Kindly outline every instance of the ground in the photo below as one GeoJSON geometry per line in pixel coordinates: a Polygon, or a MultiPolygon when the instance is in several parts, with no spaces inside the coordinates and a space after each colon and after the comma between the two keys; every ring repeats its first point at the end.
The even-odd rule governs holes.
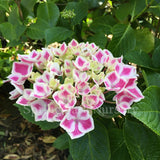
{"type": "Polygon", "coordinates": [[[8,93],[14,88],[8,84],[6,84],[1,87],[0,88],[0,160],[3,159],[19,160],[17,159],[24,160],[67,160],[68,151],[66,150],[62,151],[58,150],[53,147],[53,142],[56,138],[58,133],[60,132],[60,128],[54,129],[56,130],[43,131],[37,126],[28,122],[25,120],[23,118],[20,114],[18,110],[13,104],[14,102],[8,99],[9,95],[8,93]]]}

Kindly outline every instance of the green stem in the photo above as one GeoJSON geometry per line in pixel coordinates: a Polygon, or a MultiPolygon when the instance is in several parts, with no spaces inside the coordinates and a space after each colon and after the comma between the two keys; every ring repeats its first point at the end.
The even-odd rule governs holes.
{"type": "Polygon", "coordinates": [[[134,20],[131,20],[131,24],[133,22],[145,12],[153,2],[155,0],[153,0],[149,3],[147,3],[146,7],[136,16],[133,18],[132,19],[134,20]]]}

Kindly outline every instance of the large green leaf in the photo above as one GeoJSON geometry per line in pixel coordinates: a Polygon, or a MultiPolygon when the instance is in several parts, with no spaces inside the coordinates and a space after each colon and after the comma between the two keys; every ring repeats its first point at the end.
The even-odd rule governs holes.
{"type": "Polygon", "coordinates": [[[19,10],[16,4],[13,6],[12,5],[12,9],[9,14],[8,21],[9,22],[14,25],[22,25],[22,22],[20,21],[19,10]]]}
{"type": "Polygon", "coordinates": [[[132,0],[128,1],[124,1],[124,3],[120,5],[118,9],[115,12],[115,16],[121,21],[127,20],[127,18],[130,14],[131,18],[130,17],[131,21],[135,20],[136,18],[142,14],[143,14],[143,13],[148,7],[149,4],[150,6],[153,1],[154,0],[147,0],[149,1],[141,0],[132,0]]]}
{"type": "Polygon", "coordinates": [[[138,49],[143,51],[147,53],[151,52],[154,48],[154,44],[155,40],[154,39],[154,35],[150,32],[148,28],[143,28],[145,29],[136,30],[135,34],[136,36],[136,47],[137,51],[138,49]]]}
{"type": "Polygon", "coordinates": [[[154,85],[160,87],[160,73],[156,72],[152,71],[154,70],[150,70],[146,69],[148,70],[143,70],[143,72],[142,72],[147,86],[151,86],[154,85]]]}
{"type": "Polygon", "coordinates": [[[42,19],[38,19],[36,23],[35,24],[31,24],[27,30],[26,34],[28,34],[26,35],[32,39],[37,39],[35,40],[42,39],[45,37],[44,31],[49,28],[49,26],[47,22],[42,19]]]}
{"type": "Polygon", "coordinates": [[[24,118],[28,121],[34,124],[39,125],[42,130],[47,130],[56,128],[60,125],[58,124],[60,123],[54,122],[41,121],[35,122],[34,117],[34,116],[33,112],[32,112],[30,107],[28,106],[23,106],[16,104],[14,104],[18,109],[20,112],[20,113],[23,117],[24,118]]]}
{"type": "Polygon", "coordinates": [[[158,136],[142,124],[126,120],[124,127],[124,136],[126,144],[130,154],[132,160],[159,160],[160,158],[160,137],[158,136]]]}
{"type": "Polygon", "coordinates": [[[110,150],[108,134],[107,130],[100,122],[96,121],[95,122],[95,129],[84,136],[80,138],[72,140],[69,141],[70,151],[71,154],[74,160],[109,160],[111,155],[110,150]]]}
{"type": "Polygon", "coordinates": [[[132,115],[141,121],[156,133],[159,135],[160,135],[160,88],[155,86],[150,86],[152,87],[148,87],[143,93],[143,94],[145,98],[143,99],[139,102],[135,103],[129,111],[132,115]]]}
{"type": "Polygon", "coordinates": [[[9,12],[9,1],[11,0],[0,0],[0,7],[1,7],[7,11],[9,12]]]}
{"type": "Polygon", "coordinates": [[[113,17],[108,15],[106,16],[101,16],[94,19],[90,26],[91,31],[96,32],[94,33],[99,33],[110,34],[111,32],[111,30],[112,26],[116,24],[116,23],[113,17]]]}
{"type": "Polygon", "coordinates": [[[59,42],[64,40],[72,36],[73,35],[73,31],[67,29],[62,27],[52,27],[51,29],[47,29],[45,32],[45,37],[46,43],[47,45],[52,43],[55,42],[59,42]]]}
{"type": "Polygon", "coordinates": [[[60,14],[59,11],[58,7],[52,2],[47,2],[49,3],[44,3],[40,4],[37,11],[37,15],[38,19],[42,19],[51,27],[55,26],[58,20],[60,14]]]}
{"type": "Polygon", "coordinates": [[[128,17],[129,14],[130,16],[131,12],[133,6],[131,5],[129,4],[131,3],[125,3],[121,5],[120,5],[118,9],[116,10],[115,11],[115,15],[118,20],[122,21],[126,21],[128,17]]]}
{"type": "Polygon", "coordinates": [[[93,42],[98,46],[103,49],[104,49],[107,43],[107,38],[104,33],[98,33],[88,38],[87,40],[92,43],[93,42]]]}
{"type": "Polygon", "coordinates": [[[61,135],[54,141],[53,145],[54,147],[60,150],[63,150],[69,148],[69,137],[67,133],[61,135]]]}
{"type": "Polygon", "coordinates": [[[128,59],[128,61],[136,64],[143,67],[152,69],[154,68],[152,64],[152,61],[149,55],[144,52],[143,52],[139,50],[134,50],[129,52],[124,56],[127,61],[128,59]]]}
{"type": "Polygon", "coordinates": [[[85,18],[87,16],[88,8],[87,3],[83,2],[69,2],[66,7],[65,9],[68,10],[73,10],[75,14],[75,18],[74,16],[72,20],[71,19],[71,24],[74,25],[75,25],[81,22],[81,20],[85,18]]]}
{"type": "Polygon", "coordinates": [[[135,37],[134,32],[130,25],[121,24],[117,24],[113,27],[112,32],[113,34],[113,38],[111,42],[109,43],[108,48],[113,54],[115,56],[119,56],[123,54],[123,55],[127,52],[128,52],[133,49],[134,49],[136,44],[136,40],[135,37]]]}
{"type": "Polygon", "coordinates": [[[16,39],[16,32],[14,27],[11,23],[7,22],[3,22],[5,23],[0,24],[0,30],[4,37],[5,38],[11,41],[16,39]]]}
{"type": "Polygon", "coordinates": [[[152,56],[153,65],[156,67],[159,67],[160,69],[160,41],[156,42],[158,43],[157,46],[157,48],[156,46],[152,56]]]}
{"type": "Polygon", "coordinates": [[[37,10],[37,22],[35,24],[31,24],[28,28],[26,33],[27,35],[28,36],[33,39],[41,39],[45,38],[45,31],[50,28],[51,28],[56,25],[57,22],[60,14],[59,11],[58,7],[52,2],[50,2],[46,3],[48,2],[40,4],[37,10]]]}
{"type": "Polygon", "coordinates": [[[111,160],[130,160],[130,156],[124,140],[123,131],[123,130],[115,128],[116,129],[110,129],[109,132],[110,145],[111,149],[111,160]]]}
{"type": "Polygon", "coordinates": [[[21,5],[29,11],[27,12],[32,12],[34,6],[37,0],[21,0],[21,5]]]}

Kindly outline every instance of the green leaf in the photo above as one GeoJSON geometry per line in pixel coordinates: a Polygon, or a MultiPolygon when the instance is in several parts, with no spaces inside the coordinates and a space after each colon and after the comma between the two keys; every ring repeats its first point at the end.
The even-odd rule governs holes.
{"type": "Polygon", "coordinates": [[[143,72],[142,72],[146,83],[147,87],[149,86],[153,86],[152,85],[160,87],[160,73],[156,72],[152,71],[154,70],[150,70],[146,69],[148,70],[143,70],[143,72]]]}
{"type": "Polygon", "coordinates": [[[88,38],[88,40],[91,44],[93,42],[98,46],[103,49],[104,49],[107,43],[107,38],[104,33],[98,33],[88,38]]]}
{"type": "Polygon", "coordinates": [[[9,4],[8,4],[10,0],[0,0],[0,7],[1,7],[7,11],[8,13],[9,11],[9,4]]]}
{"type": "Polygon", "coordinates": [[[15,4],[12,8],[11,12],[9,13],[8,22],[14,25],[21,25],[22,23],[20,20],[19,11],[17,5],[15,4]]]}
{"type": "Polygon", "coordinates": [[[157,3],[156,0],[152,2],[154,3],[149,7],[148,11],[152,12],[153,14],[160,17],[160,4],[159,0],[157,0],[157,3]]]}
{"type": "Polygon", "coordinates": [[[113,27],[112,31],[113,35],[113,38],[111,42],[109,43],[108,48],[113,54],[115,56],[119,56],[123,55],[131,50],[135,48],[136,42],[136,41],[135,37],[134,32],[130,25],[121,24],[117,24],[113,27]]]}
{"type": "Polygon", "coordinates": [[[122,21],[126,21],[128,16],[129,14],[130,16],[131,11],[133,6],[128,3],[123,3],[125,4],[120,5],[118,9],[116,10],[115,11],[115,15],[118,20],[122,21]]]}
{"type": "Polygon", "coordinates": [[[0,30],[5,38],[11,41],[16,39],[16,32],[14,27],[11,23],[7,22],[3,22],[5,23],[0,24],[0,30]]]}
{"type": "Polygon", "coordinates": [[[106,15],[108,16],[103,16],[95,18],[93,22],[91,23],[90,27],[91,31],[96,32],[94,33],[98,33],[111,34],[111,30],[112,26],[116,24],[116,23],[112,16],[106,15]]]}
{"type": "Polygon", "coordinates": [[[154,35],[150,32],[148,28],[143,28],[145,29],[136,30],[135,34],[136,38],[136,48],[137,50],[141,50],[147,53],[151,52],[154,48],[154,44],[155,40],[154,39],[154,35]]]}
{"type": "Polygon", "coordinates": [[[21,5],[29,11],[27,12],[32,12],[34,6],[37,1],[38,0],[21,0],[21,5]]]}
{"type": "Polygon", "coordinates": [[[143,94],[145,98],[143,99],[139,102],[135,103],[129,111],[132,115],[141,121],[156,133],[159,135],[160,135],[160,97],[160,88],[155,86],[150,86],[152,87],[148,87],[143,93],[143,94]]]}
{"type": "Polygon", "coordinates": [[[110,129],[109,132],[110,145],[111,149],[111,160],[130,160],[130,156],[127,148],[125,142],[123,134],[123,130],[115,128],[116,129],[110,129]]]}
{"type": "Polygon", "coordinates": [[[72,20],[71,18],[71,25],[75,25],[79,23],[87,16],[88,8],[87,3],[83,2],[69,2],[66,6],[66,8],[64,9],[69,10],[73,10],[75,14],[75,18],[74,16],[72,20]]]}
{"type": "Polygon", "coordinates": [[[67,29],[62,27],[53,27],[51,28],[46,30],[45,32],[45,36],[46,44],[48,45],[54,42],[59,42],[71,37],[73,35],[73,31],[67,29]]]}
{"type": "Polygon", "coordinates": [[[36,39],[36,40],[45,38],[45,31],[50,28],[51,28],[56,25],[57,21],[58,21],[59,15],[60,14],[59,11],[58,7],[52,2],[47,2],[49,3],[44,3],[40,4],[37,10],[37,22],[35,24],[31,24],[28,28],[26,33],[28,37],[30,37],[32,39],[36,39]]]}
{"type": "Polygon", "coordinates": [[[160,158],[160,137],[158,136],[142,124],[127,120],[125,121],[124,130],[124,136],[126,144],[130,154],[132,160],[159,160],[160,158]]]}
{"type": "Polygon", "coordinates": [[[138,50],[133,50],[135,51],[131,51],[129,52],[124,56],[126,60],[127,59],[130,63],[131,62],[143,67],[153,69],[153,67],[151,59],[148,54],[147,54],[143,52],[138,50]]]}
{"type": "Polygon", "coordinates": [[[154,67],[158,67],[157,68],[159,67],[160,69],[160,47],[159,43],[160,41],[158,41],[158,45],[155,49],[152,56],[152,59],[154,67]]]}
{"type": "Polygon", "coordinates": [[[84,136],[80,138],[72,140],[69,141],[70,151],[71,154],[74,160],[109,160],[110,158],[110,151],[109,140],[107,130],[100,122],[96,121],[95,122],[95,129],[84,136]]]}
{"type": "Polygon", "coordinates": [[[32,39],[37,39],[35,40],[42,39],[45,37],[44,31],[45,33],[45,30],[49,28],[48,22],[47,24],[43,19],[38,19],[36,23],[34,24],[32,24],[27,28],[26,35],[32,39]]]}
{"type": "Polygon", "coordinates": [[[55,26],[58,20],[60,14],[59,11],[58,7],[52,2],[47,2],[49,3],[44,3],[40,4],[37,11],[37,15],[38,19],[43,19],[43,21],[44,21],[51,27],[55,26]]]}
{"type": "Polygon", "coordinates": [[[14,104],[18,109],[20,112],[20,113],[23,117],[24,118],[28,121],[34,124],[39,125],[42,130],[48,130],[56,128],[60,125],[58,124],[60,123],[54,122],[41,121],[35,122],[34,117],[34,115],[30,107],[28,106],[23,106],[16,104],[14,104]]]}
{"type": "MultiPolygon", "coordinates": [[[[81,0],[82,2],[86,2],[88,4],[88,8],[91,9],[92,8],[96,8],[100,6],[98,2],[100,1],[98,0],[81,0]]],[[[104,0],[101,0],[101,2],[104,2],[104,0]]]]}
{"type": "Polygon", "coordinates": [[[54,147],[60,150],[63,150],[69,148],[69,137],[67,133],[61,135],[54,141],[53,145],[54,147]]]}

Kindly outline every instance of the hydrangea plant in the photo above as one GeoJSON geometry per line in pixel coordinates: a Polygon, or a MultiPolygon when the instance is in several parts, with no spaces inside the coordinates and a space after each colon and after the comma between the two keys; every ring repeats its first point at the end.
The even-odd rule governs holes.
{"type": "Polygon", "coordinates": [[[105,103],[109,102],[105,96],[106,92],[114,91],[115,95],[112,100],[115,101],[117,111],[124,115],[133,103],[139,101],[144,97],[141,92],[136,83],[138,75],[136,72],[136,67],[131,65],[122,63],[123,57],[115,58],[109,50],[105,49],[103,50],[93,43],[79,43],[74,39],[67,45],[65,42],[54,47],[48,48],[42,48],[42,50],[34,50],[27,55],[18,55],[18,62],[13,62],[12,72],[8,77],[11,84],[16,88],[10,92],[11,96],[10,97],[11,100],[17,99],[16,104],[30,107],[35,117],[35,121],[60,122],[60,126],[67,132],[72,139],[78,138],[95,129],[94,128],[93,111],[98,109],[105,103]],[[29,80],[32,84],[30,88],[25,88],[25,82],[29,80]]]}

